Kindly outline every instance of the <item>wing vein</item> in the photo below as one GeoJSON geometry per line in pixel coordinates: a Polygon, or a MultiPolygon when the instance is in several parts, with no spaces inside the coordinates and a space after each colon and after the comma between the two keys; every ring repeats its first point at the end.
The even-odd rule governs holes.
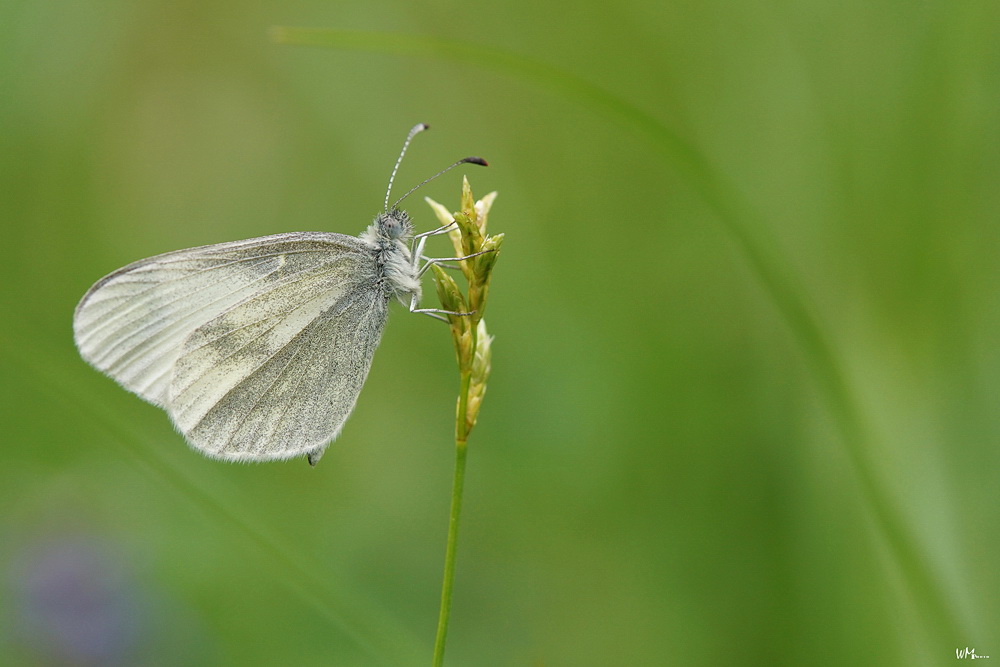
{"type": "MultiPolygon", "coordinates": [[[[291,357],[268,385],[256,398],[253,404],[241,417],[237,426],[231,429],[227,439],[227,445],[231,445],[254,411],[261,402],[274,388],[287,371],[303,348],[305,338],[316,321],[315,319],[294,336],[291,341],[281,348],[274,351],[259,363],[237,383],[227,389],[215,402],[213,407],[221,404],[248,381],[262,372],[277,355],[288,350],[289,345],[295,344],[295,350],[291,357]]],[[[332,306],[329,315],[329,320],[333,321],[338,317],[350,306],[357,302],[357,298],[350,300],[346,297],[341,299],[332,306]]],[[[300,386],[306,374],[302,374],[296,386],[300,386]]],[[[291,403],[287,401],[283,413],[286,412],[291,403]]],[[[225,451],[231,448],[223,447],[219,451],[225,451]]],[[[305,306],[309,301],[300,305],[299,308],[305,306]]],[[[310,301],[320,298],[316,296],[310,301]]]]}
{"type": "MultiPolygon", "coordinates": [[[[235,259],[218,265],[181,273],[176,277],[150,281],[136,280],[122,280],[121,283],[148,282],[151,286],[133,294],[118,295],[106,300],[125,299],[129,307],[101,320],[100,324],[91,331],[90,336],[109,327],[120,319],[143,307],[145,297],[150,291],[194,278],[200,275],[249,262],[253,266],[265,263],[264,260],[295,254],[315,253],[319,251],[290,251],[282,253],[272,253],[246,258],[235,259]]],[[[162,302],[155,312],[181,301],[189,299],[192,294],[214,287],[214,283],[206,283],[191,292],[184,293],[174,299],[162,302]]],[[[248,287],[258,281],[269,277],[282,268],[282,264],[243,286],[248,287]]],[[[135,269],[161,267],[169,262],[161,260],[135,269]]],[[[201,258],[195,260],[186,258],[173,260],[171,262],[205,261],[201,258]]],[[[122,277],[128,276],[135,278],[140,276],[135,271],[122,274],[122,277]]],[[[293,276],[310,269],[303,269],[289,275],[293,276]]],[[[113,284],[107,284],[103,287],[113,286],[113,284]]],[[[207,306],[216,302],[208,302],[207,306]]]]}
{"type": "MultiPolygon", "coordinates": [[[[127,364],[137,357],[157,349],[163,345],[169,344],[169,336],[174,332],[185,329],[187,324],[198,314],[204,312],[227,298],[229,294],[220,294],[218,297],[204,303],[194,310],[190,311],[183,317],[174,319],[170,325],[162,329],[157,335],[149,336],[116,359],[117,364],[127,364]]],[[[288,287],[308,279],[331,275],[344,258],[335,258],[332,262],[293,273],[276,281],[263,289],[233,306],[265,298],[279,289],[288,287]]],[[[166,302],[147,312],[154,313],[165,311],[173,304],[190,299],[192,293],[185,293],[170,301],[166,302]]],[[[121,344],[139,337],[157,323],[151,320],[134,331],[129,335],[121,339],[121,344]]],[[[279,267],[243,285],[239,289],[244,290],[257,283],[270,277],[281,268],[279,267]]],[[[102,363],[115,349],[111,348],[95,362],[102,363]]],[[[194,291],[201,292],[212,286],[204,286],[194,291]]],[[[133,308],[139,308],[142,304],[136,304],[133,308]]]]}

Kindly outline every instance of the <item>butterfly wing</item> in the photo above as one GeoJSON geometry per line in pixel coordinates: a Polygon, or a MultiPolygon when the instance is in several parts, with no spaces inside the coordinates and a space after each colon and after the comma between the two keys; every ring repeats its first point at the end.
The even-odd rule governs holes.
{"type": "Polygon", "coordinates": [[[311,454],[314,461],[330,441],[336,437],[353,408],[366,377],[386,319],[388,302],[380,286],[372,280],[360,281],[336,275],[311,275],[302,283],[268,295],[247,300],[196,330],[185,342],[169,387],[168,410],[175,423],[194,446],[213,457],[229,460],[267,460],[311,454]],[[330,282],[344,290],[331,292],[332,286],[330,282]]]}
{"type": "Polygon", "coordinates": [[[293,233],[177,251],[136,262],[102,279],[83,297],[74,317],[75,338],[85,360],[149,402],[164,407],[191,444],[210,456],[232,460],[270,460],[320,452],[337,435],[357,399],[386,319],[387,300],[379,284],[370,247],[358,238],[329,233],[293,233]]]}

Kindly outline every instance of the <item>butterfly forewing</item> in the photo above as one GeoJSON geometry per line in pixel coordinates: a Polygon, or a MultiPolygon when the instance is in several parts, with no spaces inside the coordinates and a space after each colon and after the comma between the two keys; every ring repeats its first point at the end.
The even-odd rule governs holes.
{"type": "Polygon", "coordinates": [[[371,247],[355,237],[329,233],[290,233],[167,253],[131,264],[99,281],[81,300],[74,318],[75,339],[84,358],[128,389],[166,410],[193,444],[211,455],[233,459],[287,458],[317,448],[336,435],[357,398],[385,320],[386,301],[374,282],[377,278],[371,247]],[[347,342],[363,326],[369,338],[347,342]],[[333,367],[308,365],[321,362],[333,367]]]}

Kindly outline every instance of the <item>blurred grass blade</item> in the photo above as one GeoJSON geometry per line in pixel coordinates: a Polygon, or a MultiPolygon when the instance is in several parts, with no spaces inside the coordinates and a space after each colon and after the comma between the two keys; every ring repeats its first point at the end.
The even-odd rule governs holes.
{"type": "Polygon", "coordinates": [[[652,140],[652,146],[676,168],[714,211],[742,251],[771,301],[793,332],[809,360],[827,406],[838,425],[864,499],[910,591],[919,602],[927,634],[952,639],[968,635],[959,630],[955,604],[945,591],[900,509],[880,480],[869,454],[870,437],[856,399],[832,345],[826,335],[819,316],[812,311],[788,262],[781,258],[777,244],[770,239],[762,218],[721,171],[713,167],[700,151],[654,117],[634,105],[572,73],[511,52],[474,43],[416,35],[286,27],[274,27],[269,34],[277,43],[325,47],[343,50],[430,57],[479,66],[519,79],[533,82],[550,91],[557,92],[638,131],[652,140]]]}

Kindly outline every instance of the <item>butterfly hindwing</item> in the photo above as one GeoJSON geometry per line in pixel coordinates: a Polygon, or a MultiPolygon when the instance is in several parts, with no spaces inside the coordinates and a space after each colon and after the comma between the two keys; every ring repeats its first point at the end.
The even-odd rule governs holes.
{"type": "Polygon", "coordinates": [[[200,327],[186,341],[176,364],[168,394],[167,409],[175,423],[193,445],[210,456],[232,460],[260,460],[289,458],[321,450],[337,435],[353,408],[366,377],[386,319],[388,302],[378,285],[355,262],[343,260],[329,270],[305,276],[299,283],[248,300],[200,327]]]}

